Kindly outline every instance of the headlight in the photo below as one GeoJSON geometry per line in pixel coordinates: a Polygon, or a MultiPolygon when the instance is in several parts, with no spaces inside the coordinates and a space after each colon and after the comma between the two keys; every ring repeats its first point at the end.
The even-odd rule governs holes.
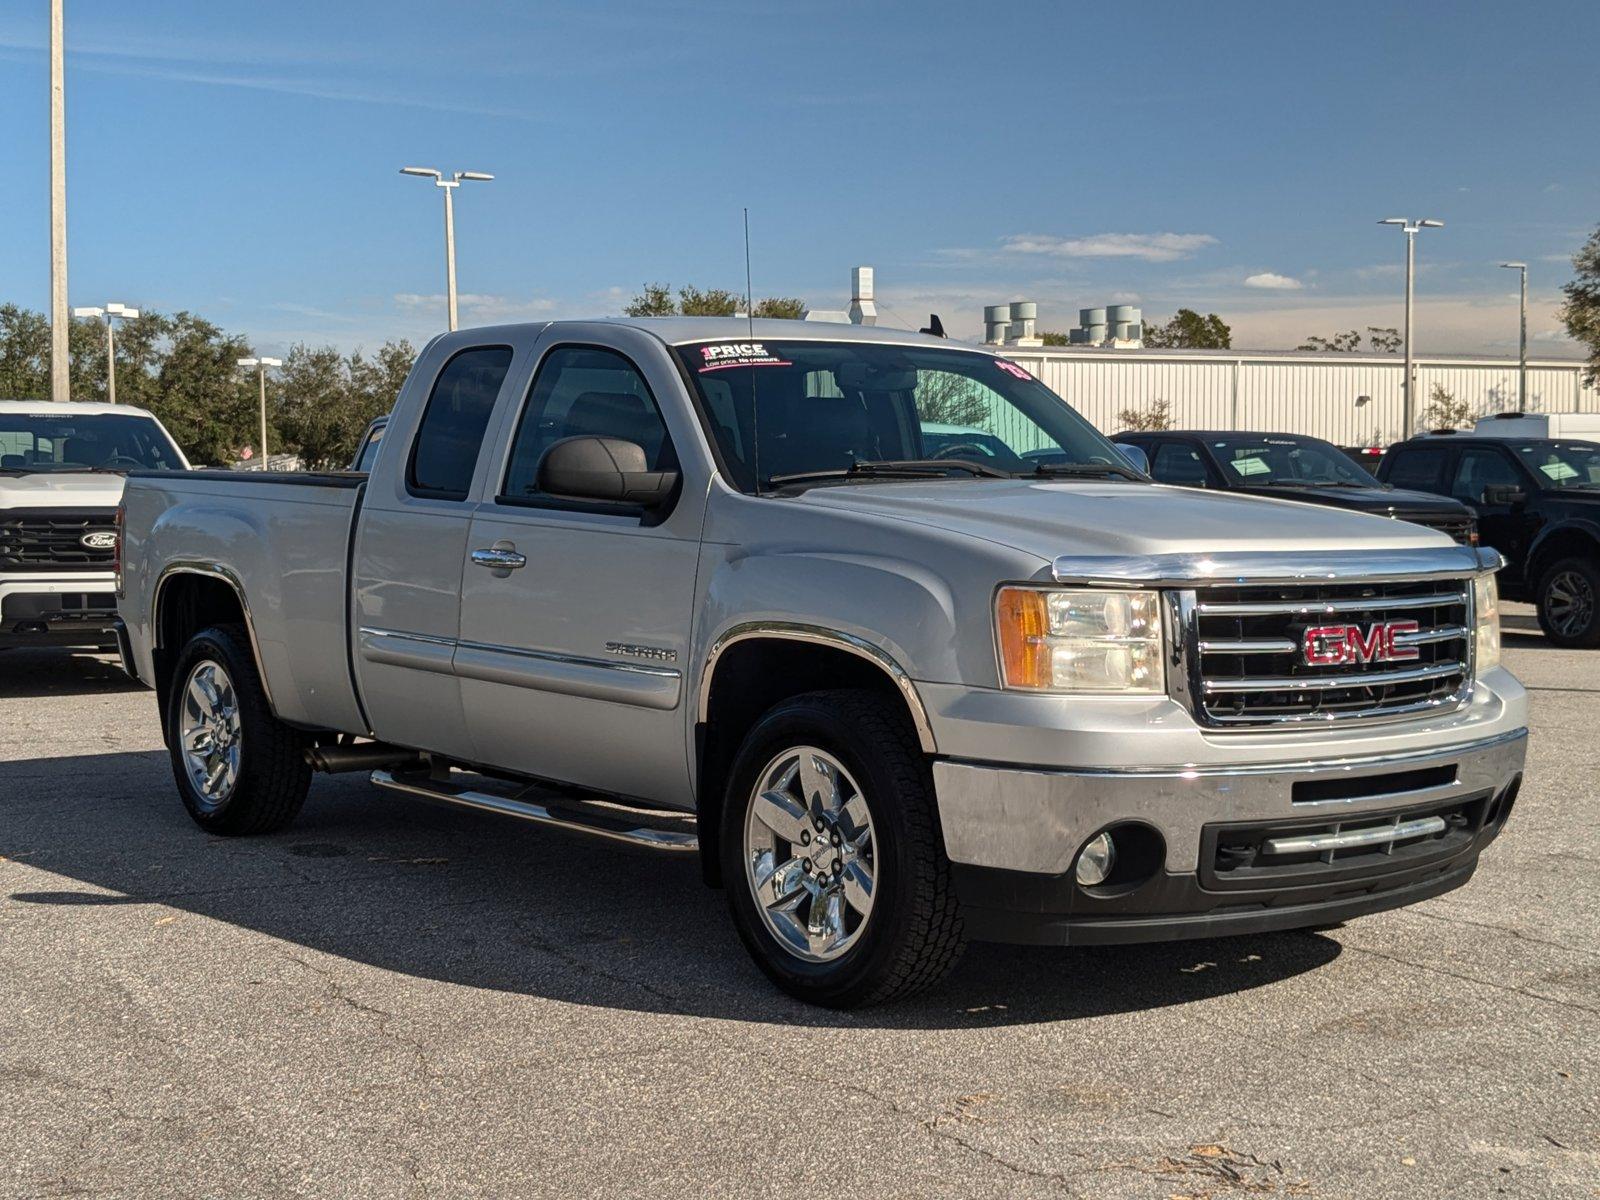
{"type": "Polygon", "coordinates": [[[1477,576],[1474,581],[1475,643],[1475,669],[1480,673],[1498,666],[1501,660],[1501,641],[1498,606],[1498,592],[1495,578],[1492,574],[1477,576]]]}
{"type": "Polygon", "coordinates": [[[1005,587],[997,594],[996,617],[1003,686],[1037,691],[1157,694],[1164,692],[1162,625],[1157,591],[1078,590],[1005,587]]]}

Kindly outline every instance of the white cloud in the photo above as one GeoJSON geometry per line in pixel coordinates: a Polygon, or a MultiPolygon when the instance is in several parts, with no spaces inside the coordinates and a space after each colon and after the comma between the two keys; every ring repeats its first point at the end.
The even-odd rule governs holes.
{"type": "Polygon", "coordinates": [[[1248,276],[1243,280],[1244,286],[1257,289],[1290,291],[1303,289],[1304,283],[1294,278],[1272,272],[1263,272],[1248,276]]]}
{"type": "Polygon", "coordinates": [[[1054,235],[1034,234],[1009,235],[1002,240],[1003,249],[1009,253],[1046,255],[1069,258],[1135,258],[1150,262],[1168,262],[1190,257],[1199,250],[1217,244],[1217,239],[1209,234],[1154,233],[1107,233],[1071,238],[1054,235]]]}

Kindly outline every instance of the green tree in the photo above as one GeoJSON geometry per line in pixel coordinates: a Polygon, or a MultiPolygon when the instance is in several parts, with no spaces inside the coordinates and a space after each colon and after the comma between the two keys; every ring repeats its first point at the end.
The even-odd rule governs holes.
{"type": "Polygon", "coordinates": [[[1569,335],[1589,350],[1589,364],[1586,376],[1590,384],[1600,384],[1600,228],[1596,229],[1573,259],[1574,279],[1562,288],[1566,300],[1559,313],[1569,335]]]}
{"type": "Polygon", "coordinates": [[[1192,310],[1181,307],[1165,325],[1146,324],[1143,340],[1146,346],[1156,348],[1195,349],[1231,349],[1231,329],[1215,312],[1203,316],[1192,310]]]}
{"type": "Polygon", "coordinates": [[[1062,347],[1070,344],[1070,338],[1067,333],[1052,331],[1040,331],[1039,335],[1045,346],[1052,347],[1062,347]]]}
{"type": "Polygon", "coordinates": [[[313,348],[301,343],[292,348],[269,391],[269,409],[280,432],[281,443],[299,456],[308,469],[330,469],[346,466],[371,419],[390,410],[416,356],[414,348],[404,340],[386,343],[371,360],[358,350],[344,357],[332,346],[313,348]]]}
{"type": "MultiPolygon", "coordinates": [[[[690,316],[731,316],[743,309],[745,300],[741,294],[718,288],[702,289],[691,285],[679,288],[675,298],[670,285],[665,283],[646,283],[641,292],[633,297],[623,310],[626,315],[639,317],[683,315],[690,316]]],[[[798,319],[806,308],[803,300],[785,297],[769,297],[755,303],[752,315],[759,318],[798,319]]]]}
{"type": "MultiPolygon", "coordinates": [[[[1334,334],[1331,338],[1316,336],[1309,337],[1297,349],[1301,351],[1347,353],[1359,352],[1363,335],[1354,330],[1334,334]]],[[[1377,353],[1397,353],[1402,343],[1402,338],[1394,327],[1367,327],[1367,338],[1370,351],[1377,353]]]]}
{"type": "Polygon", "coordinates": [[[1397,328],[1393,327],[1367,327],[1368,342],[1371,350],[1378,353],[1391,354],[1398,353],[1402,346],[1403,340],[1397,328]]]}
{"type": "Polygon", "coordinates": [[[248,345],[241,336],[227,334],[210,322],[186,311],[165,319],[165,349],[156,372],[150,409],[164,422],[194,463],[230,465],[240,448],[257,442],[257,395],[254,378],[247,378],[237,367],[237,359],[250,353],[248,345]]]}
{"type": "Polygon", "coordinates": [[[1170,402],[1164,399],[1157,399],[1146,409],[1126,408],[1120,411],[1118,417],[1121,429],[1127,431],[1159,431],[1171,428],[1171,409],[1170,402]]]}
{"type": "Polygon", "coordinates": [[[50,395],[49,363],[50,343],[49,325],[43,314],[9,303],[0,305],[0,399],[43,399],[50,395]]]}
{"type": "Polygon", "coordinates": [[[1464,399],[1459,399],[1440,383],[1434,383],[1430,390],[1429,401],[1422,414],[1423,424],[1430,429],[1459,429],[1471,426],[1473,419],[1472,403],[1464,399]]]}

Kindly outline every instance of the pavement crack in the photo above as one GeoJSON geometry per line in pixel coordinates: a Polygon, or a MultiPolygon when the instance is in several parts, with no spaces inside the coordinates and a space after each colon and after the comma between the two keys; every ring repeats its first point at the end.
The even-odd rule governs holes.
{"type": "Polygon", "coordinates": [[[1565,1008],[1600,1016],[1600,1010],[1590,1006],[1533,991],[1525,987],[1503,984],[1360,946],[1344,941],[1344,949],[1378,958],[1387,961],[1455,979],[1464,982],[1557,1005],[1565,1008]]]}
{"type": "Polygon", "coordinates": [[[1559,949],[1573,953],[1593,957],[1600,957],[1593,949],[1573,946],[1560,942],[1539,938],[1512,927],[1485,922],[1480,922],[1444,913],[1433,912],[1421,907],[1410,910],[1416,916],[1462,926],[1500,932],[1530,944],[1559,949]]]}

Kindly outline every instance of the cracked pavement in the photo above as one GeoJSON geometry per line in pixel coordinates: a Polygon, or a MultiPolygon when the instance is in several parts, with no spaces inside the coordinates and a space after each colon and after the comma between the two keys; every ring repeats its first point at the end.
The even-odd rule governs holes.
{"type": "Polygon", "coordinates": [[[1600,723],[1600,656],[1548,648],[1520,606],[1509,606],[1507,661],[1532,689],[1533,739],[1528,780],[1510,825],[1466,888],[1409,910],[1364,918],[1327,934],[1295,933],[1146,947],[1069,950],[974,946],[950,981],[914,1002],[852,1015],[812,1011],[773,991],[750,963],[698,868],[382,794],[357,777],[319,778],[301,820],[284,834],[245,840],[210,838],[191,826],[174,793],[151,694],[130,688],[107,659],[16,651],[0,661],[0,1196],[550,1196],[819,1194],[828,1196],[1357,1197],[1600,1195],[1600,774],[1589,738],[1600,723]]]}

